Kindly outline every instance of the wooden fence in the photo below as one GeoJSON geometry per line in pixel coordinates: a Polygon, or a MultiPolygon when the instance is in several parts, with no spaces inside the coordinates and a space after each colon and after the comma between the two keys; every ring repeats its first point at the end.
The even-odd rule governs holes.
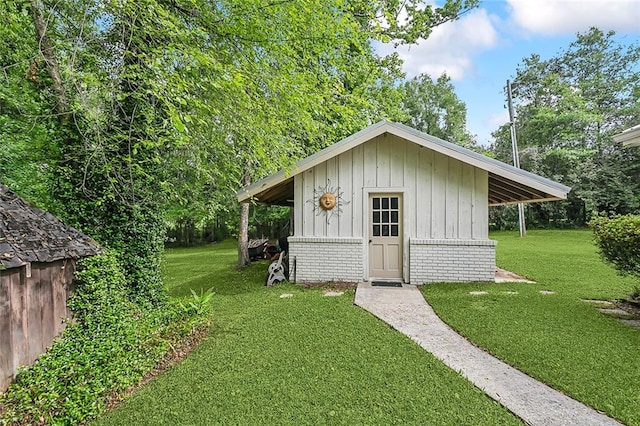
{"type": "Polygon", "coordinates": [[[46,263],[33,263],[29,266],[0,270],[0,392],[5,391],[20,367],[30,365],[51,345],[55,337],[61,333],[65,326],[64,318],[71,317],[66,304],[71,291],[76,261],[69,259],[46,263]]]}

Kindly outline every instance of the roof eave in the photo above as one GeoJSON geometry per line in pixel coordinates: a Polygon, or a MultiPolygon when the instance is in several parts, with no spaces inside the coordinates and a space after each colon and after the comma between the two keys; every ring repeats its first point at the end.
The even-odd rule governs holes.
{"type": "MultiPolygon", "coordinates": [[[[387,132],[463,162],[503,177],[551,196],[549,199],[565,199],[571,188],[551,180],[515,167],[432,136],[398,123],[394,123],[383,120],[363,130],[300,161],[289,171],[282,170],[238,191],[237,196],[239,202],[246,202],[263,192],[298,174],[303,172],[360,144],[387,132]]],[[[518,201],[513,202],[532,202],[543,201],[537,198],[532,200],[518,201]]]]}
{"type": "Polygon", "coordinates": [[[329,146],[314,154],[299,161],[289,170],[281,170],[274,174],[266,177],[242,189],[237,192],[237,198],[240,203],[246,202],[261,192],[270,187],[277,185],[287,179],[303,172],[329,159],[339,155],[347,151],[363,142],[374,138],[388,131],[389,122],[384,119],[334,144],[329,146]]]}
{"type": "Polygon", "coordinates": [[[613,136],[614,141],[617,143],[621,143],[626,146],[640,146],[640,125],[636,125],[620,133],[613,136]]]}
{"type": "Polygon", "coordinates": [[[553,196],[549,197],[541,198],[527,200],[513,201],[507,201],[494,203],[490,202],[488,204],[489,207],[507,205],[520,204],[520,203],[524,204],[528,204],[541,202],[554,201],[559,201],[566,200],[566,197],[558,197],[553,196]]]}

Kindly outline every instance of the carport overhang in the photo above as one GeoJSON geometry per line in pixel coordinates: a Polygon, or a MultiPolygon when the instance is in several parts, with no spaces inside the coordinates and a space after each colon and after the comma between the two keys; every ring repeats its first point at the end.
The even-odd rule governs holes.
{"type": "MultiPolygon", "coordinates": [[[[551,194],[522,184],[491,173],[489,173],[489,187],[488,202],[489,206],[493,206],[516,203],[526,203],[548,201],[561,200],[567,198],[564,196],[551,194]]],[[[237,196],[240,202],[247,202],[251,200],[258,203],[269,205],[288,206],[292,207],[294,200],[294,177],[292,176],[279,183],[260,191],[256,192],[252,195],[247,195],[251,192],[243,192],[237,196]]]]}
{"type": "Polygon", "coordinates": [[[294,198],[294,177],[327,160],[343,153],[384,133],[392,134],[484,170],[488,171],[488,205],[492,206],[516,203],[525,203],[560,200],[565,199],[570,191],[569,187],[532,173],[519,169],[507,164],[400,124],[386,121],[381,121],[315,154],[300,161],[289,170],[282,170],[238,191],[237,196],[239,203],[252,201],[270,205],[293,206],[294,198]]]}
{"type": "Polygon", "coordinates": [[[640,146],[640,124],[626,130],[619,134],[613,136],[614,141],[630,147],[635,146],[640,146]]]}

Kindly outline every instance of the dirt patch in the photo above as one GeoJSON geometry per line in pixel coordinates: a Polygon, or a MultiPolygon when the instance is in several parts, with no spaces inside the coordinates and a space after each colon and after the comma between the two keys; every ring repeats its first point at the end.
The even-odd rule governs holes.
{"type": "Polygon", "coordinates": [[[355,290],[357,287],[357,283],[345,282],[328,282],[324,283],[303,283],[297,284],[301,287],[307,289],[320,289],[326,291],[340,291],[351,290],[351,289],[355,290]]]}
{"type": "Polygon", "coordinates": [[[510,282],[536,283],[533,281],[529,280],[510,271],[508,271],[498,267],[496,267],[495,278],[495,283],[510,282]]]}
{"type": "Polygon", "coordinates": [[[640,303],[621,299],[614,302],[614,303],[617,308],[624,310],[635,317],[635,319],[640,320],[640,303]]]}

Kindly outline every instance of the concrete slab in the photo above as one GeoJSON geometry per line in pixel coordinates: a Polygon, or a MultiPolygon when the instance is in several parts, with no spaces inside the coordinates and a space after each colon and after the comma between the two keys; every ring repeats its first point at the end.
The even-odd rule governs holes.
{"type": "Polygon", "coordinates": [[[636,319],[620,319],[621,322],[630,327],[635,328],[639,328],[640,330],[640,320],[636,319]]]}
{"type": "Polygon", "coordinates": [[[598,305],[607,306],[613,306],[614,304],[613,302],[605,300],[591,299],[581,299],[583,302],[590,303],[598,305]]]}
{"type": "Polygon", "coordinates": [[[495,281],[497,283],[507,283],[511,282],[530,283],[536,283],[533,281],[529,280],[514,273],[503,269],[496,266],[495,281]]]}
{"type": "Polygon", "coordinates": [[[628,312],[625,310],[618,308],[602,308],[598,309],[601,313],[613,316],[622,316],[631,317],[632,315],[628,312]]]}
{"type": "Polygon", "coordinates": [[[367,283],[361,283],[356,290],[355,304],[363,308],[415,341],[422,347],[455,371],[459,372],[488,395],[502,404],[530,425],[575,425],[586,426],[621,425],[618,422],[528,376],[478,348],[456,333],[441,320],[423,298],[418,288],[409,284],[401,288],[390,288],[372,287],[367,283]]]}

